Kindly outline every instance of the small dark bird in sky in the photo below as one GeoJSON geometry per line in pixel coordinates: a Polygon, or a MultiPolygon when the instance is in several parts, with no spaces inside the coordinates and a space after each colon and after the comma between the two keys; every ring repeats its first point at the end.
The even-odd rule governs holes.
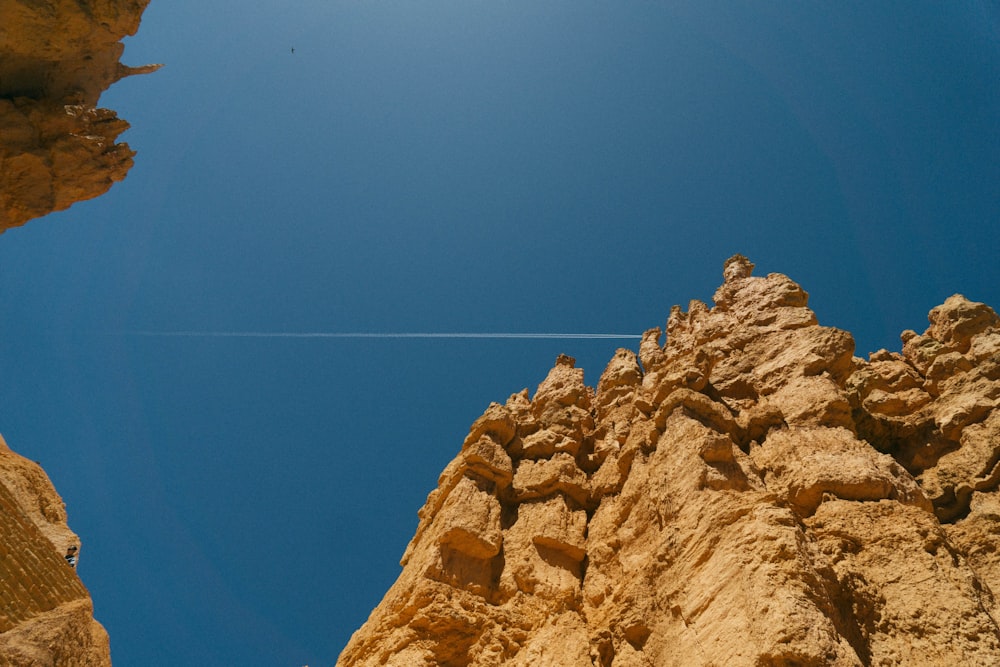
{"type": "Polygon", "coordinates": [[[293,46],[291,49],[291,53],[294,54],[295,52],[295,50],[293,46]]]}

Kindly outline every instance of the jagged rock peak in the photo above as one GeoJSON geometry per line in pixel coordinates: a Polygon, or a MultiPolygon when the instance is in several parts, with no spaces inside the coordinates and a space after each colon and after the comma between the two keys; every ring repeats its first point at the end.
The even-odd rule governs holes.
{"type": "Polygon", "coordinates": [[[723,273],[725,282],[730,282],[738,279],[749,278],[752,274],[755,265],[747,258],[740,254],[736,254],[725,261],[723,273]]]}
{"type": "Polygon", "coordinates": [[[1000,325],[992,309],[957,296],[932,311],[926,333],[905,332],[903,353],[880,351],[867,360],[854,357],[850,333],[818,325],[802,288],[782,274],[752,277],[753,263],[739,255],[727,260],[714,308],[693,300],[686,312],[672,308],[662,344],[660,328],[647,330],[636,353],[618,349],[593,392],[569,357],[560,357],[533,396],[526,389],[487,409],[428,498],[398,580],[342,652],[338,665],[597,667],[665,665],[995,665],[1000,655],[1000,609],[994,596],[1000,585],[1000,325]]]}

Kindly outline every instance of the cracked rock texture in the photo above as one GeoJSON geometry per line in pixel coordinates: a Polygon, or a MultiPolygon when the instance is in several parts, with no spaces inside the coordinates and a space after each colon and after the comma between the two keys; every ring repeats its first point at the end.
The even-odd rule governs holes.
{"type": "Polygon", "coordinates": [[[592,390],[571,358],[561,356],[533,396],[526,390],[486,409],[420,510],[417,532],[402,559],[402,574],[341,654],[338,665],[564,667],[906,665],[1000,665],[1000,508],[1000,320],[991,308],[956,295],[929,313],[930,327],[921,335],[904,331],[902,353],[879,351],[866,360],[855,357],[851,334],[818,324],[803,289],[783,274],[752,277],[753,264],[740,255],[727,260],[712,308],[698,301],[672,310],[665,330],[646,331],[637,354],[619,349],[592,390]]]}
{"type": "Polygon", "coordinates": [[[0,231],[23,224],[29,220],[105,193],[115,181],[123,180],[131,166],[134,153],[125,143],[116,143],[117,138],[129,125],[111,110],[95,108],[101,93],[116,81],[128,75],[153,71],[158,65],[130,68],[118,62],[124,48],[120,39],[137,31],[142,13],[150,0],[0,0],[0,231]]]}
{"type": "Polygon", "coordinates": [[[64,558],[69,546],[79,546],[79,539],[67,526],[64,504],[41,467],[11,451],[0,437],[0,667],[106,667],[111,665],[108,636],[103,627],[94,620],[91,599],[75,570],[64,558]]]}

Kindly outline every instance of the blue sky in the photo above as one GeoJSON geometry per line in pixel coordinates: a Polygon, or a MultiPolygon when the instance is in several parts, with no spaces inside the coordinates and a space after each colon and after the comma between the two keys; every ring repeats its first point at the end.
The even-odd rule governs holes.
{"type": "Polygon", "coordinates": [[[953,293],[1000,306],[1000,122],[1000,13],[992,3],[447,2],[154,2],[123,57],[126,64],[166,63],[158,73],[121,81],[100,100],[134,126],[124,137],[138,153],[131,175],[106,195],[0,236],[0,362],[5,400],[0,428],[12,448],[43,464],[68,504],[71,524],[84,540],[79,571],[111,636],[115,665],[328,666],[398,574],[399,558],[416,525],[416,511],[483,408],[525,387],[535,389],[560,351],[574,356],[593,384],[621,340],[565,340],[156,338],[122,335],[134,330],[393,332],[640,332],[664,323],[672,304],[711,298],[728,255],[746,253],[762,272],[784,272],[806,287],[821,323],[853,331],[860,355],[882,347],[898,350],[901,329],[924,330],[927,311],[953,293]]]}

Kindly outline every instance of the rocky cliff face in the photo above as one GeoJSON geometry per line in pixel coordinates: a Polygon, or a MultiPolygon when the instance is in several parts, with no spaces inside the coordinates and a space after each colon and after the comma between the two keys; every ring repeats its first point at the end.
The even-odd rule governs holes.
{"type": "Polygon", "coordinates": [[[12,452],[0,437],[0,667],[110,667],[109,640],[104,628],[93,619],[90,595],[65,557],[69,547],[79,547],[79,538],[67,527],[65,506],[40,466],[12,452]]]}
{"type": "MultiPolygon", "coordinates": [[[[123,179],[132,163],[132,150],[115,140],[129,125],[109,110],[95,108],[99,96],[112,83],[130,74],[152,71],[156,66],[132,69],[118,63],[123,49],[120,39],[135,32],[148,0],[0,0],[0,231],[104,193],[114,182],[123,179]]],[[[70,546],[79,547],[79,540],[67,526],[64,504],[40,466],[12,452],[0,437],[0,667],[104,667],[110,665],[108,633],[93,619],[90,595],[65,557],[70,546]]]]}
{"type": "Polygon", "coordinates": [[[855,357],[851,334],[818,324],[802,288],[780,273],[754,278],[750,261],[738,255],[728,261],[712,308],[698,301],[671,311],[663,344],[659,328],[646,332],[638,354],[619,349],[593,391],[569,357],[561,357],[532,397],[526,390],[486,409],[427,499],[398,580],[341,654],[338,665],[598,667],[730,665],[997,665],[1000,660],[1000,528],[1000,322],[992,309],[956,295],[932,311],[926,333],[904,332],[902,353],[879,351],[866,360],[855,357]]]}
{"type": "Polygon", "coordinates": [[[138,30],[141,14],[150,0],[49,0],[0,0],[0,231],[23,224],[29,220],[103,194],[115,182],[123,179],[132,165],[133,150],[115,140],[129,125],[111,110],[95,108],[100,94],[123,76],[151,71],[158,66],[130,68],[118,62],[124,48],[120,40],[138,30]]]}

